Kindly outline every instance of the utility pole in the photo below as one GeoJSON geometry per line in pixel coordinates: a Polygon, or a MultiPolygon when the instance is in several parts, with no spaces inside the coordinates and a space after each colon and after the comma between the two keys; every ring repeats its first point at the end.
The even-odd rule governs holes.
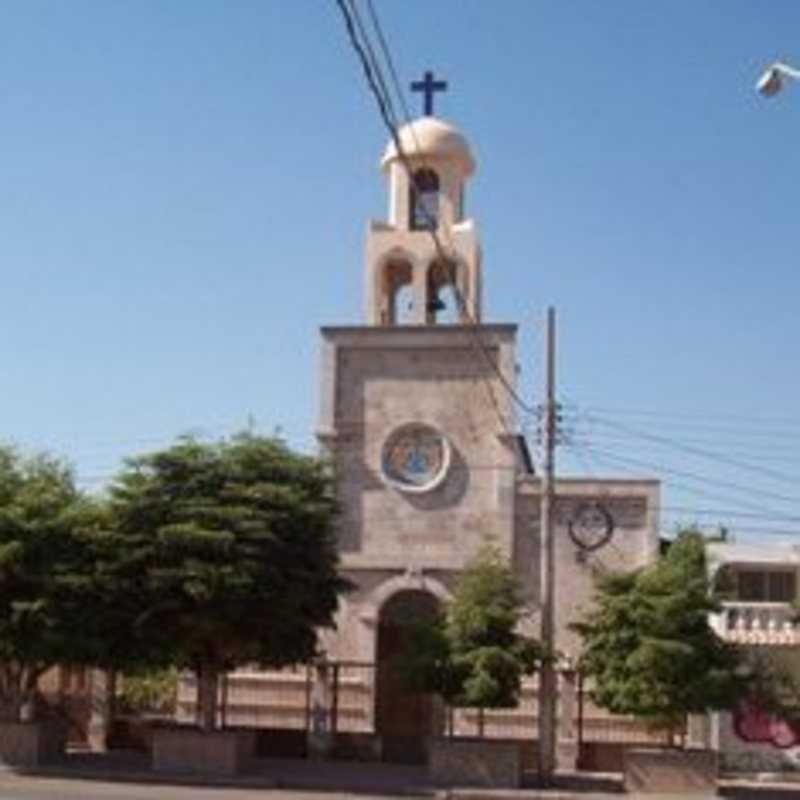
{"type": "Polygon", "coordinates": [[[541,642],[546,654],[539,673],[538,708],[539,766],[539,781],[544,785],[551,784],[556,766],[556,724],[557,676],[553,659],[555,650],[555,569],[553,525],[554,488],[557,406],[555,396],[555,309],[549,306],[547,314],[546,353],[546,384],[542,423],[542,440],[544,452],[544,466],[542,480],[540,531],[540,587],[541,609],[541,642]]]}

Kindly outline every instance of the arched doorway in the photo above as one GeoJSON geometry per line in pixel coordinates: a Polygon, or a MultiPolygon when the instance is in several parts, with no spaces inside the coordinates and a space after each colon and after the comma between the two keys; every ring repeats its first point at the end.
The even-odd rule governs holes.
{"type": "Polygon", "coordinates": [[[425,763],[427,759],[427,741],[430,736],[441,732],[443,727],[439,705],[432,694],[410,692],[404,685],[398,669],[398,662],[409,643],[409,629],[421,620],[433,618],[439,611],[439,602],[432,594],[419,590],[404,590],[391,597],[382,607],[379,619],[377,646],[376,729],[383,739],[383,760],[404,763],[425,763]]]}
{"type": "Polygon", "coordinates": [[[456,262],[447,262],[437,259],[430,264],[428,268],[426,286],[426,324],[456,324],[466,321],[462,306],[466,303],[466,299],[460,277],[461,268],[456,262]]]}
{"type": "Polygon", "coordinates": [[[415,310],[414,305],[413,268],[407,260],[400,258],[393,258],[383,267],[380,288],[381,296],[381,325],[399,325],[410,324],[413,320],[415,310]]]}

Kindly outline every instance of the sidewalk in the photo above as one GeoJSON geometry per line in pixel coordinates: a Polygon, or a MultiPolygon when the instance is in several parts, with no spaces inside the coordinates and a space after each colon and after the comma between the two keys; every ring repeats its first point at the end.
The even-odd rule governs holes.
{"type": "Polygon", "coordinates": [[[437,796],[437,788],[430,785],[425,767],[372,763],[324,761],[297,759],[255,759],[247,772],[233,776],[216,776],[197,773],[161,773],[152,770],[149,754],[130,751],[112,751],[107,753],[69,753],[59,762],[34,768],[8,770],[22,776],[180,786],[201,786],[260,789],[278,789],[320,792],[338,792],[431,798],[437,796]]]}
{"type": "MultiPolygon", "coordinates": [[[[61,782],[127,783],[150,787],[166,800],[170,795],[169,787],[204,787],[222,789],[259,790],[268,794],[312,796],[324,793],[326,800],[337,794],[344,797],[361,796],[434,798],[438,800],[549,800],[610,800],[622,797],[620,776],[577,774],[559,776],[562,788],[545,790],[532,788],[513,790],[468,788],[443,789],[432,784],[424,767],[377,763],[288,759],[257,759],[250,770],[241,775],[216,777],[197,774],[158,774],[151,769],[149,755],[130,751],[112,751],[108,753],[71,753],[58,763],[33,769],[19,770],[7,769],[0,774],[0,789],[7,778],[16,780],[57,779],[61,782]]],[[[721,780],[718,795],[746,800],[753,798],[764,800],[800,798],[800,782],[753,779],[721,780]]],[[[654,800],[669,800],[670,795],[626,795],[654,800]]]]}

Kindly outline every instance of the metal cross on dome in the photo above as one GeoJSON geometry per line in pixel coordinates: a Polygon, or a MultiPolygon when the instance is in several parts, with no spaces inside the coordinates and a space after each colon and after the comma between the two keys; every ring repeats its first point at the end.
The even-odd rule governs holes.
{"type": "Polygon", "coordinates": [[[424,73],[424,79],[420,81],[415,81],[411,83],[411,90],[415,92],[420,92],[424,93],[424,116],[433,116],[433,105],[434,93],[438,91],[443,92],[447,90],[448,83],[443,80],[435,80],[432,71],[429,70],[424,73]]]}

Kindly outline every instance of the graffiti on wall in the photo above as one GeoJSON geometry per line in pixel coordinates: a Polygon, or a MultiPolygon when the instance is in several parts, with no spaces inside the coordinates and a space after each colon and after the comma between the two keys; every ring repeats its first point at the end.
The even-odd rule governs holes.
{"type": "Polygon", "coordinates": [[[749,743],[757,743],[770,744],[775,747],[784,749],[800,745],[800,722],[787,720],[766,711],[753,701],[749,701],[741,704],[733,714],[733,727],[740,739],[749,743]]]}

